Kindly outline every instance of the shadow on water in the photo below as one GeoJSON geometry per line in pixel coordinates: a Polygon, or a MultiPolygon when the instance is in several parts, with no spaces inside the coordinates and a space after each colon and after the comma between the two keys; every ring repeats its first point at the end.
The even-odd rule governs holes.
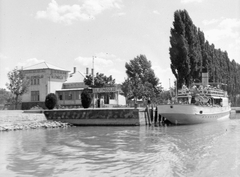
{"type": "Polygon", "coordinates": [[[137,127],[72,127],[67,129],[37,130],[10,132],[0,134],[1,149],[0,152],[1,157],[0,162],[0,174],[12,176],[80,176],[115,176],[216,176],[239,176],[239,168],[240,120],[230,120],[230,121],[208,124],[186,126],[152,127],[145,126],[137,127]]]}

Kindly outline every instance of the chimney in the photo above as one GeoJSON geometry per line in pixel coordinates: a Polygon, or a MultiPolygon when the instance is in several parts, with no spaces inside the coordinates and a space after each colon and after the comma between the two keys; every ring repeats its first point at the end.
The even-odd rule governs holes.
{"type": "Polygon", "coordinates": [[[86,75],[88,75],[88,68],[86,68],[86,75]]]}
{"type": "Polygon", "coordinates": [[[76,71],[76,67],[73,67],[73,73],[71,73],[70,72],[69,77],[72,77],[74,73],[75,75],[76,71]]]}

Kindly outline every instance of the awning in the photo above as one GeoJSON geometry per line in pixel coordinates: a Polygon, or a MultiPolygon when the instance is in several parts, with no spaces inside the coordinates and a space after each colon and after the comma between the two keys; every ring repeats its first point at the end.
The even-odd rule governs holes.
{"type": "Polygon", "coordinates": [[[73,88],[71,89],[62,89],[56,90],[56,92],[60,92],[69,91],[81,91],[85,89],[83,88],[73,88]]]}
{"type": "Polygon", "coordinates": [[[222,97],[211,96],[211,98],[218,99],[222,99],[222,97]]]}

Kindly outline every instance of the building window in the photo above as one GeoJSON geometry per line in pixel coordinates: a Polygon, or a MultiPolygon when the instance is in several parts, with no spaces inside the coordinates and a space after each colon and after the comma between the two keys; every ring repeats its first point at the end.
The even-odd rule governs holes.
{"type": "Polygon", "coordinates": [[[63,100],[63,95],[61,94],[59,94],[59,100],[63,100]]]}
{"type": "Polygon", "coordinates": [[[39,91],[31,91],[31,101],[39,101],[39,91]]]}
{"type": "Polygon", "coordinates": [[[111,100],[112,98],[112,100],[115,99],[115,92],[110,92],[109,96],[111,100]]]}
{"type": "Polygon", "coordinates": [[[38,78],[32,78],[31,81],[31,85],[39,85],[40,83],[40,79],[38,78]]]}
{"type": "Polygon", "coordinates": [[[81,94],[82,92],[81,91],[77,91],[77,99],[80,100],[81,100],[81,94]]]}
{"type": "Polygon", "coordinates": [[[65,100],[72,100],[73,99],[72,96],[72,92],[65,92],[65,100]]]}

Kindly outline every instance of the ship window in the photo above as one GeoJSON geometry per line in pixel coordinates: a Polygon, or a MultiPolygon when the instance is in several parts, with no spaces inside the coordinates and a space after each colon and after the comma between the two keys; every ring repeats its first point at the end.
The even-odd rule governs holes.
{"type": "Polygon", "coordinates": [[[200,111],[200,114],[204,113],[202,112],[204,111],[200,111]]]}

